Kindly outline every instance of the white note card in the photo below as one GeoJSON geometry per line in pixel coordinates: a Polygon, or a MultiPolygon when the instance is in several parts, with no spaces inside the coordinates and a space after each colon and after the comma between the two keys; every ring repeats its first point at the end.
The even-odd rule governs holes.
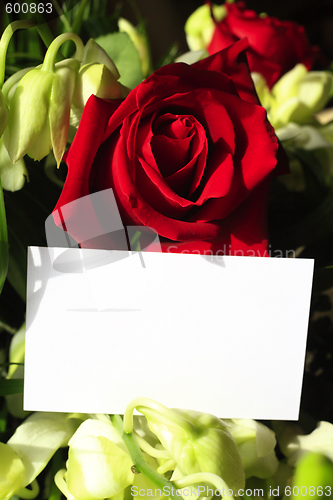
{"type": "Polygon", "coordinates": [[[24,410],[95,413],[124,413],[128,403],[137,396],[152,398],[169,407],[185,408],[214,414],[222,418],[244,418],[298,420],[313,274],[313,260],[230,256],[208,256],[149,252],[135,253],[116,251],[30,247],[28,253],[27,320],[24,398],[24,410]]]}

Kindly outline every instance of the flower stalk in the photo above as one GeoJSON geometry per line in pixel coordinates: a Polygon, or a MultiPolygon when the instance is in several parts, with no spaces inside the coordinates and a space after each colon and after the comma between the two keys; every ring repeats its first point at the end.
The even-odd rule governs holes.
{"type": "Polygon", "coordinates": [[[141,451],[132,433],[123,433],[123,439],[125,443],[133,462],[133,465],[136,471],[143,474],[155,485],[162,490],[165,487],[169,488],[170,494],[173,498],[178,498],[178,496],[172,492],[178,488],[175,484],[162,476],[151,467],[144,459],[141,451]]]}
{"type": "Polygon", "coordinates": [[[76,47],[76,52],[74,58],[81,61],[83,56],[84,46],[82,41],[80,37],[73,33],[65,33],[60,35],[53,41],[49,47],[45,56],[44,61],[42,66],[42,70],[50,72],[55,72],[55,66],[57,54],[59,49],[62,44],[69,40],[71,40],[75,43],[76,47]]]}
{"type": "Polygon", "coordinates": [[[161,414],[165,418],[178,425],[188,432],[190,435],[194,435],[197,433],[194,425],[186,419],[163,405],[155,401],[148,398],[140,398],[142,397],[133,399],[129,404],[126,409],[124,415],[124,433],[128,434],[133,432],[133,412],[136,408],[139,412],[141,407],[145,407],[155,411],[161,414]]]}
{"type": "Polygon", "coordinates": [[[33,28],[36,24],[31,20],[23,21],[15,21],[9,24],[4,31],[1,38],[0,43],[0,90],[2,87],[4,82],[5,72],[5,68],[6,56],[9,43],[14,32],[18,29],[26,29],[33,28]]]}

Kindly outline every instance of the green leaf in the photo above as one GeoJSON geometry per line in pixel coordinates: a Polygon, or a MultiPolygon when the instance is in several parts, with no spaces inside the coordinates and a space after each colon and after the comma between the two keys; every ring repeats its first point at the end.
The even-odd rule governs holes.
{"type": "Polygon", "coordinates": [[[21,298],[24,301],[26,301],[26,293],[27,271],[27,252],[25,247],[23,246],[18,237],[12,229],[8,226],[8,235],[10,252],[9,257],[9,265],[7,278],[10,283],[16,292],[21,298]]]}
{"type": "Polygon", "coordinates": [[[8,265],[8,240],[7,225],[5,209],[3,193],[2,187],[0,181],[0,294],[1,292],[7,275],[8,265]]]}
{"type": "Polygon", "coordinates": [[[24,379],[0,379],[0,396],[6,396],[14,394],[22,394],[23,392],[24,379]]]}
{"type": "Polygon", "coordinates": [[[139,56],[134,44],[126,33],[112,33],[107,35],[98,37],[95,41],[104,49],[115,64],[121,76],[120,77],[119,82],[132,89],[142,82],[143,78],[139,56]]]}

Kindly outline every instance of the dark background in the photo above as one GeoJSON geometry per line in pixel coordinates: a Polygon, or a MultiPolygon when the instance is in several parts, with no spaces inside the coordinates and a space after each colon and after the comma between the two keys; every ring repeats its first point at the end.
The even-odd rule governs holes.
{"type": "MultiPolygon", "coordinates": [[[[153,60],[155,64],[166,54],[175,41],[178,45],[181,53],[188,50],[184,33],[184,25],[189,15],[198,7],[203,4],[205,0],[136,0],[135,2],[145,20],[150,41],[153,60]]],[[[320,46],[329,61],[333,61],[333,0],[292,0],[286,1],[248,0],[246,3],[247,7],[254,10],[258,13],[265,12],[270,16],[274,16],[284,20],[292,20],[304,25],[311,43],[320,46]]],[[[136,18],[129,2],[125,0],[122,3],[121,15],[135,24],[136,18]]],[[[115,7],[117,2],[111,2],[115,7]]],[[[215,3],[224,3],[216,0],[215,3]]]]}

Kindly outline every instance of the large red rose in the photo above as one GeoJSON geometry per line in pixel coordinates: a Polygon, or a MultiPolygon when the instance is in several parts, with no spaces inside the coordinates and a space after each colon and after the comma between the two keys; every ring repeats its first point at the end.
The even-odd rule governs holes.
{"type": "MultiPolygon", "coordinates": [[[[164,251],[266,255],[268,242],[267,223],[267,207],[270,178],[277,165],[278,142],[264,110],[259,104],[248,69],[245,53],[247,42],[243,40],[233,46],[191,66],[179,63],[163,67],[133,90],[124,100],[108,101],[92,96],[86,106],[76,135],[67,155],[68,174],[56,210],[72,201],[89,194],[109,188],[113,189],[124,226],[137,225],[151,227],[159,234],[164,251]]],[[[82,241],[79,228],[71,233],[78,241],[82,241]]]]}
{"type": "Polygon", "coordinates": [[[227,16],[217,23],[212,39],[207,49],[209,53],[213,54],[231,45],[240,39],[247,37],[249,42],[249,49],[247,55],[251,71],[261,73],[266,79],[270,88],[284,74],[291,69],[298,63],[304,64],[310,71],[317,53],[317,48],[311,47],[308,40],[303,27],[291,21],[281,21],[277,18],[266,16],[258,16],[254,11],[246,9],[245,2],[240,1],[235,3],[224,3],[227,10],[227,16]]]}

